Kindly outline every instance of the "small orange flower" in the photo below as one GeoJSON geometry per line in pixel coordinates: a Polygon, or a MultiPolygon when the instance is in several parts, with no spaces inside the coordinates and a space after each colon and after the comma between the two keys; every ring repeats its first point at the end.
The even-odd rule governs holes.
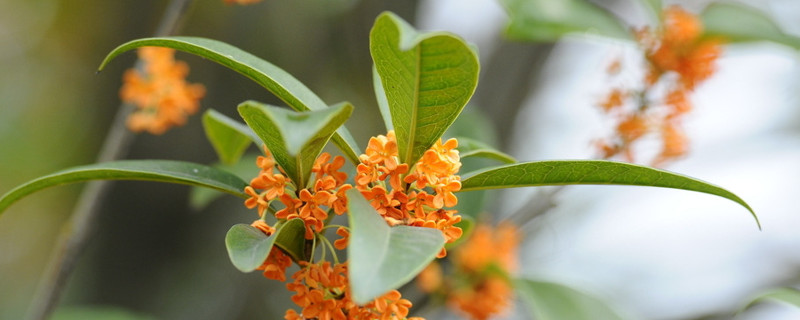
{"type": "Polygon", "coordinates": [[[397,320],[406,319],[411,302],[402,298],[398,291],[393,290],[362,306],[355,305],[350,296],[349,283],[347,276],[347,263],[332,266],[328,261],[318,264],[306,264],[292,276],[293,282],[287,284],[287,288],[296,293],[292,297],[293,302],[303,309],[299,312],[291,309],[287,310],[285,319],[298,319],[373,320],[377,319],[386,320],[397,320]]]}
{"type": "Polygon", "coordinates": [[[203,85],[186,83],[185,78],[189,71],[189,67],[183,62],[174,60],[174,49],[155,47],[144,47],[139,49],[139,57],[143,64],[142,72],[132,68],[124,73],[123,80],[123,85],[120,90],[120,96],[123,102],[130,103],[136,106],[137,110],[129,116],[127,123],[129,129],[135,132],[146,131],[157,135],[163,133],[171,127],[183,125],[189,115],[196,113],[199,108],[199,100],[206,94],[203,85]]]}

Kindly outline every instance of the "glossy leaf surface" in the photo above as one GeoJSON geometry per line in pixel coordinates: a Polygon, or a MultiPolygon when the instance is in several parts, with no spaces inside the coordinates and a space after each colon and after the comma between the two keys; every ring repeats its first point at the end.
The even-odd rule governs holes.
{"type": "Polygon", "coordinates": [[[477,85],[479,69],[477,55],[463,40],[449,33],[431,33],[419,34],[402,19],[391,13],[383,13],[377,19],[370,33],[370,51],[387,99],[393,127],[396,135],[401,162],[413,164],[421,157],[423,153],[439,139],[460,113],[474,92],[477,85]]]}
{"type": "Polygon", "coordinates": [[[441,232],[437,229],[417,227],[401,226],[390,227],[358,190],[352,189],[347,191],[350,228],[351,228],[348,249],[349,260],[348,265],[352,292],[354,301],[359,304],[364,304],[385,293],[390,290],[395,289],[406,283],[423,270],[428,263],[433,260],[444,244],[445,240],[441,232]]]}
{"type": "Polygon", "coordinates": [[[260,140],[250,128],[212,109],[210,109],[203,114],[203,125],[207,137],[217,154],[223,164],[230,165],[237,163],[248,146],[254,142],[260,145],[260,140]]]}
{"type": "Polygon", "coordinates": [[[515,283],[516,290],[525,302],[531,318],[542,320],[558,320],[562,319],[581,320],[619,320],[624,319],[604,302],[592,296],[561,284],[525,279],[517,279],[515,283]]]}
{"type": "MultiPolygon", "coordinates": [[[[99,70],[103,69],[108,63],[121,53],[141,47],[148,46],[166,47],[196,55],[215,62],[241,74],[251,79],[271,92],[295,111],[323,110],[328,107],[319,97],[298,80],[285,71],[274,65],[247,52],[223,42],[204,38],[192,37],[161,37],[134,40],[121,45],[111,51],[101,64],[99,70]]],[[[358,156],[361,152],[348,130],[343,127],[338,129],[333,141],[351,161],[358,164],[358,156]]]]}
{"type": "Polygon", "coordinates": [[[629,39],[633,37],[622,21],[604,9],[586,0],[501,0],[510,16],[510,22],[506,30],[507,36],[513,39],[541,42],[553,42],[570,33],[586,33],[616,38],[629,39]]]}
{"type": "Polygon", "coordinates": [[[720,187],[693,178],[662,170],[627,163],[596,160],[564,160],[560,161],[547,161],[531,162],[508,165],[486,169],[475,173],[466,174],[462,181],[462,191],[536,186],[582,184],[589,185],[623,185],[648,186],[679,189],[700,192],[719,196],[733,201],[745,207],[753,216],[759,224],[758,219],[753,211],[747,203],[736,195],[720,187]]]}
{"type": "MultiPolygon", "coordinates": [[[[257,156],[254,154],[245,154],[238,162],[232,165],[219,164],[219,163],[210,165],[217,169],[229,172],[243,179],[243,181],[248,181],[259,174],[260,169],[255,163],[257,156]]],[[[192,187],[188,197],[189,205],[195,210],[202,210],[215,200],[224,195],[224,193],[211,189],[200,187],[192,187]]]]}
{"type": "Polygon", "coordinates": [[[0,214],[13,203],[23,197],[39,190],[58,185],[95,180],[144,180],[200,186],[214,189],[241,197],[246,198],[243,190],[247,184],[240,178],[233,174],[211,167],[187,162],[163,160],[125,160],[121,161],[108,162],[70,168],[32,180],[8,192],[0,198],[0,214]]]}
{"type": "Polygon", "coordinates": [[[301,188],[306,187],[314,161],[336,130],[345,122],[352,112],[353,108],[350,104],[342,104],[323,110],[298,113],[293,111],[252,101],[248,101],[239,105],[239,112],[242,117],[261,139],[270,151],[278,164],[295,183],[301,188]]]}

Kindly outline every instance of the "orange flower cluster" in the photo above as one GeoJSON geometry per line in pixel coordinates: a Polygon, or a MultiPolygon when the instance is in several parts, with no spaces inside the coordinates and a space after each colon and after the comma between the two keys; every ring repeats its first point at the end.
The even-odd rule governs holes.
{"type": "MultiPolygon", "coordinates": [[[[604,158],[610,158],[622,153],[627,161],[634,162],[631,145],[647,134],[653,133],[658,135],[662,142],[662,149],[651,163],[657,166],[684,155],[688,150],[688,140],[682,130],[682,117],[693,108],[688,96],[701,83],[714,73],[716,60],[720,55],[722,42],[718,39],[703,38],[703,25],[699,18],[677,6],[670,6],[664,10],[664,23],[662,29],[654,30],[646,27],[636,31],[637,39],[644,51],[647,69],[643,88],[631,90],[616,88],[599,104],[604,112],[614,115],[617,119],[616,136],[612,141],[599,142],[604,158]],[[666,90],[662,98],[656,97],[656,86],[664,86],[666,90]],[[632,108],[625,109],[626,101],[633,101],[632,108]]],[[[609,73],[613,75],[619,71],[619,62],[615,61],[609,69],[609,73]]]]}
{"type": "Polygon", "coordinates": [[[258,3],[262,1],[263,0],[224,0],[225,3],[229,5],[232,4],[246,5],[258,3]]]}
{"type": "Polygon", "coordinates": [[[318,264],[307,264],[292,276],[293,282],[287,284],[288,289],[295,292],[291,299],[295,303],[302,308],[300,313],[292,309],[286,310],[285,319],[290,320],[316,319],[321,320],[371,320],[375,319],[388,320],[425,320],[417,317],[406,318],[411,305],[410,301],[401,298],[399,291],[393,290],[363,306],[359,306],[352,301],[349,290],[349,283],[347,277],[347,263],[332,265],[328,262],[318,264]]]}
{"type": "Polygon", "coordinates": [[[449,303],[456,309],[461,311],[474,320],[483,320],[505,311],[513,301],[513,290],[507,276],[517,270],[517,248],[520,241],[520,236],[517,228],[509,224],[503,224],[494,229],[485,225],[479,225],[466,243],[459,249],[454,258],[454,263],[457,269],[467,275],[470,285],[463,287],[456,287],[449,296],[449,303]]]}
{"type": "MultiPolygon", "coordinates": [[[[404,225],[434,228],[442,231],[448,243],[455,241],[462,236],[462,229],[454,225],[462,220],[455,210],[444,209],[457,205],[457,197],[453,194],[461,188],[460,176],[456,175],[461,166],[456,139],[451,139],[443,143],[439,140],[435,145],[425,152],[409,173],[409,164],[399,163],[399,154],[394,132],[390,130],[386,136],[381,135],[371,138],[365,154],[360,156],[361,163],[357,166],[356,187],[391,226],[404,225]],[[430,194],[427,190],[433,190],[430,194]]],[[[437,256],[441,258],[447,254],[443,247],[437,256]]]]}
{"type": "Polygon", "coordinates": [[[502,313],[507,310],[513,300],[513,291],[507,276],[517,270],[517,247],[520,241],[520,237],[517,228],[509,224],[502,224],[496,228],[485,225],[479,225],[469,239],[457,249],[453,259],[454,271],[451,277],[443,277],[441,268],[437,262],[431,263],[417,278],[418,285],[422,291],[430,293],[437,293],[445,295],[451,308],[463,313],[471,319],[476,320],[483,320],[502,313]]]}
{"type": "Polygon", "coordinates": [[[130,130],[136,132],[146,131],[156,135],[164,133],[171,127],[185,124],[188,116],[197,112],[199,108],[199,100],[206,94],[203,86],[199,84],[188,84],[185,79],[189,72],[189,66],[184,62],[174,60],[174,49],[155,47],[143,47],[138,50],[138,55],[143,64],[141,71],[134,69],[127,70],[123,77],[123,85],[120,90],[120,96],[123,102],[134,104],[138,109],[127,119],[127,125],[130,130]]]}
{"type": "Polygon", "coordinates": [[[340,155],[331,160],[331,155],[327,153],[322,153],[315,162],[312,168],[314,176],[311,188],[297,188],[285,174],[281,173],[269,151],[264,147],[265,155],[257,158],[256,163],[261,169],[257,177],[253,178],[244,191],[249,197],[244,204],[249,208],[258,208],[259,217],[263,215],[273,201],[277,200],[284,205],[283,209],[277,211],[274,216],[279,219],[302,219],[306,225],[305,239],[313,239],[315,233],[321,232],[331,210],[338,216],[346,212],[347,205],[346,190],[351,189],[350,185],[344,183],[347,178],[346,174],[339,171],[346,161],[340,155]]]}

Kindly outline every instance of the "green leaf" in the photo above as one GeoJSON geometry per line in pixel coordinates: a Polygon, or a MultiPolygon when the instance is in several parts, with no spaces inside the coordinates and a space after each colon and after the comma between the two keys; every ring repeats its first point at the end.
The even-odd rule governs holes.
{"type": "Polygon", "coordinates": [[[701,18],[704,25],[705,33],[712,36],[722,36],[726,41],[738,42],[761,41],[771,41],[787,45],[796,48],[800,48],[800,39],[786,34],[781,29],[772,19],[759,10],[743,5],[731,3],[711,3],[701,14],[701,18]]]}
{"type": "Polygon", "coordinates": [[[517,163],[516,159],[509,155],[495,149],[487,144],[477,140],[463,137],[458,137],[457,139],[459,143],[458,150],[462,159],[472,157],[479,157],[496,160],[506,164],[517,163]]]}
{"type": "Polygon", "coordinates": [[[237,163],[251,142],[260,143],[260,138],[254,134],[250,128],[210,108],[203,116],[203,124],[207,138],[214,148],[223,164],[231,165],[237,163]]]}
{"type": "Polygon", "coordinates": [[[285,251],[295,262],[304,261],[308,261],[309,257],[306,251],[305,229],[305,225],[301,219],[291,219],[282,225],[279,232],[276,233],[277,238],[274,244],[285,251]]]}
{"type": "Polygon", "coordinates": [[[586,0],[502,0],[510,18],[510,22],[506,30],[506,35],[512,39],[539,42],[553,42],[570,33],[586,33],[615,38],[632,39],[632,35],[622,21],[604,9],[586,0]]]}
{"type": "Polygon", "coordinates": [[[250,225],[244,224],[236,224],[230,228],[226,235],[225,240],[226,247],[231,261],[236,268],[243,272],[250,272],[255,270],[262,265],[268,256],[274,243],[276,237],[272,236],[268,236],[258,229],[250,225]]]}
{"type": "Polygon", "coordinates": [[[380,113],[384,122],[387,132],[394,129],[392,121],[388,99],[387,99],[385,90],[381,82],[380,76],[378,73],[377,68],[373,65],[373,86],[380,113]]]}
{"type": "Polygon", "coordinates": [[[246,101],[239,105],[239,112],[242,117],[261,139],[270,151],[278,164],[296,184],[298,188],[305,188],[309,180],[314,162],[335,131],[345,122],[352,112],[353,106],[348,103],[343,103],[324,110],[303,112],[297,112],[252,101],[246,101]]]}
{"type": "MultiPolygon", "coordinates": [[[[240,49],[223,42],[209,39],[193,37],[162,37],[160,38],[146,38],[131,41],[121,45],[111,51],[101,64],[98,71],[102,70],[108,63],[121,53],[144,46],[154,46],[170,48],[196,55],[220,64],[251,79],[271,92],[293,109],[297,111],[323,110],[328,107],[320,98],[298,80],[285,71],[270,63],[240,49]]],[[[351,135],[346,128],[340,127],[332,140],[353,163],[358,163],[358,156],[361,152],[351,135]]]]}
{"type": "Polygon", "coordinates": [[[646,8],[649,13],[654,19],[654,21],[661,21],[661,17],[663,9],[663,5],[661,0],[639,0],[646,8]]]}
{"type": "Polygon", "coordinates": [[[248,224],[237,224],[231,227],[226,236],[225,241],[230,260],[236,268],[243,272],[250,272],[255,270],[262,265],[268,256],[272,248],[278,241],[282,240],[291,239],[299,226],[300,230],[304,230],[304,224],[302,220],[298,219],[292,219],[278,226],[275,234],[268,236],[258,229],[248,224]],[[280,236],[288,230],[289,236],[280,236]]]}
{"type": "MultiPolygon", "coordinates": [[[[216,164],[210,165],[215,168],[232,173],[246,181],[248,181],[259,174],[260,169],[255,163],[257,156],[254,154],[245,154],[239,161],[232,165],[216,164]]],[[[224,193],[211,189],[199,187],[192,187],[189,194],[189,205],[196,210],[201,210],[207,206],[212,202],[223,195],[224,193]]]]}
{"type": "Polygon", "coordinates": [[[59,307],[49,319],[52,320],[152,320],[157,319],[151,316],[135,313],[125,309],[117,307],[105,306],[68,306],[68,307],[59,307]]]}
{"type": "Polygon", "coordinates": [[[202,165],[187,162],[163,160],[125,160],[121,161],[108,162],[70,168],[32,180],[11,190],[0,198],[0,214],[13,203],[23,197],[39,190],[58,185],[95,180],[143,180],[193,185],[210,188],[245,198],[248,196],[242,190],[248,185],[240,178],[228,172],[202,165]]]}
{"type": "Polygon", "coordinates": [[[560,161],[545,161],[521,163],[485,169],[479,172],[467,174],[462,181],[462,187],[460,191],[537,186],[580,184],[603,185],[625,185],[648,186],[678,189],[700,192],[719,196],[733,201],[743,206],[752,214],[760,228],[760,223],[754,212],[747,203],[736,195],[720,187],[689,177],[657,169],[627,163],[596,160],[564,160],[560,161]]]}
{"type": "Polygon", "coordinates": [[[583,319],[590,320],[614,320],[623,318],[608,305],[599,299],[569,287],[560,284],[526,279],[517,279],[514,283],[516,290],[521,296],[528,307],[531,317],[540,320],[546,320],[550,319],[557,320],[564,319],[579,320],[583,319]]]}
{"type": "Polygon", "coordinates": [[[348,267],[353,299],[357,304],[364,304],[385,293],[406,283],[423,270],[428,263],[433,260],[444,244],[445,238],[438,229],[404,226],[390,227],[368,202],[358,190],[352,189],[347,191],[350,229],[348,267]]]}
{"type": "Polygon", "coordinates": [[[759,294],[750,301],[746,306],[742,308],[739,312],[741,312],[746,309],[755,304],[763,302],[772,301],[776,301],[780,302],[787,303],[796,307],[800,308],[800,290],[793,288],[774,288],[759,294]]]}
{"type": "Polygon", "coordinates": [[[478,81],[479,67],[476,52],[461,39],[451,34],[443,32],[419,34],[403,20],[392,13],[384,12],[377,19],[370,33],[370,51],[386,95],[397,140],[401,162],[413,165],[444,133],[460,113],[474,92],[478,81]]]}

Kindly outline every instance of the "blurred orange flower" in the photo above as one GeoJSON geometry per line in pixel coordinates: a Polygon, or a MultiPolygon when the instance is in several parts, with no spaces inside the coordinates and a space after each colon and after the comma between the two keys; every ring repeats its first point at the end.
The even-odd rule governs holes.
{"type": "Polygon", "coordinates": [[[120,90],[120,97],[123,102],[135,105],[137,109],[127,120],[127,125],[130,130],[136,132],[147,131],[154,135],[162,134],[172,127],[185,124],[188,116],[197,112],[199,108],[199,100],[206,94],[203,86],[199,84],[188,84],[185,79],[189,72],[189,67],[185,62],[174,60],[174,50],[169,48],[151,47],[143,47],[137,51],[142,64],[141,71],[134,69],[127,70],[123,77],[123,85],[120,90]]]}
{"type": "MultiPolygon", "coordinates": [[[[662,143],[662,150],[653,158],[651,165],[658,166],[683,156],[688,152],[688,139],[683,132],[681,121],[684,115],[693,108],[689,96],[698,85],[710,77],[716,70],[716,61],[722,52],[722,40],[703,36],[703,22],[696,16],[677,6],[670,6],[663,10],[663,26],[655,30],[647,27],[634,31],[645,58],[647,71],[642,89],[625,90],[621,88],[613,88],[610,94],[599,104],[603,111],[616,117],[618,122],[614,138],[598,143],[604,158],[610,158],[620,154],[624,155],[627,161],[634,162],[631,146],[641,138],[650,134],[659,136],[662,143]],[[634,100],[630,105],[634,108],[622,108],[626,100],[634,100]],[[660,90],[667,93],[660,97],[657,94],[662,86],[667,90],[660,90]]],[[[615,60],[609,68],[609,74],[617,74],[620,67],[619,60],[615,60]]]]}

